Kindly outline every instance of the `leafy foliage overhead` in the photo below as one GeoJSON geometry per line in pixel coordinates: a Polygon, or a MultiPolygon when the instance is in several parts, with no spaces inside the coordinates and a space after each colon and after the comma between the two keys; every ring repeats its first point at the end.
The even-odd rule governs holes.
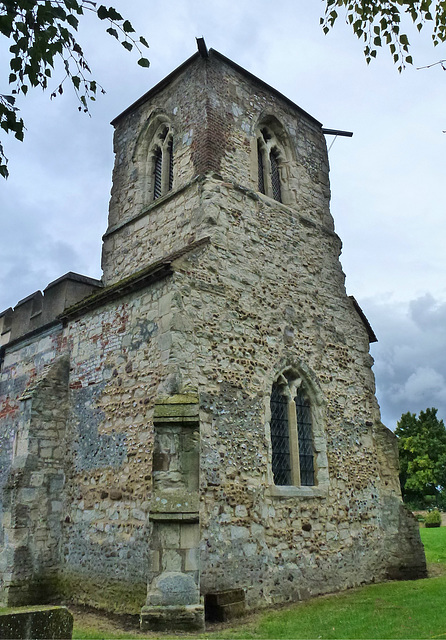
{"type": "MultiPolygon", "coordinates": [[[[79,110],[89,113],[89,101],[94,101],[98,90],[104,94],[103,88],[91,76],[91,71],[82,49],[76,37],[80,17],[87,11],[95,13],[98,19],[105,22],[107,26],[106,31],[120,42],[124,48],[130,51],[135,48],[139,55],[138,64],[148,68],[149,62],[142,54],[142,47],[149,47],[144,37],[134,37],[135,31],[131,23],[112,7],[100,6],[89,0],[7,0],[0,3],[0,34],[11,40],[10,53],[10,72],[9,76],[10,94],[0,94],[0,127],[7,133],[13,133],[17,139],[23,140],[25,127],[17,106],[18,94],[27,95],[29,88],[39,87],[47,89],[57,61],[62,61],[64,76],[51,93],[52,98],[63,93],[66,80],[70,82],[79,100],[79,110]]],[[[0,175],[8,177],[7,161],[0,143],[0,175]]]]}
{"type": "MultiPolygon", "coordinates": [[[[364,54],[368,63],[377,56],[377,49],[387,45],[400,72],[407,64],[412,64],[413,60],[409,52],[410,44],[404,25],[407,20],[411,21],[420,32],[423,27],[431,31],[432,43],[436,46],[446,41],[446,2],[442,0],[326,0],[325,16],[320,20],[326,34],[335,23],[341,13],[352,28],[358,39],[362,39],[364,43],[364,54]]],[[[444,59],[438,63],[444,67],[444,59]]]]}
{"type": "Polygon", "coordinates": [[[397,425],[395,433],[398,438],[398,443],[400,462],[400,480],[404,500],[420,507],[428,505],[439,497],[444,498],[446,489],[446,428],[443,421],[437,418],[437,409],[430,408],[420,412],[418,417],[414,414],[409,413],[403,414],[397,425]]]}

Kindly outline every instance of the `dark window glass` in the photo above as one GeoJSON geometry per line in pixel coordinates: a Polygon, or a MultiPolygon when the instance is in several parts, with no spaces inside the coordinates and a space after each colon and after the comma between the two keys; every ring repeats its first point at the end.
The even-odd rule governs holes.
{"type": "Polygon", "coordinates": [[[162,172],[162,152],[160,148],[156,148],[154,155],[154,185],[153,196],[155,200],[161,196],[162,172]]]}
{"type": "Polygon", "coordinates": [[[281,194],[281,188],[279,170],[278,155],[276,151],[272,150],[270,154],[271,174],[272,188],[273,198],[278,201],[282,203],[281,194]]]}
{"type": "Polygon", "coordinates": [[[299,456],[300,470],[300,482],[302,486],[314,486],[314,454],[312,430],[311,410],[309,401],[299,389],[295,399],[297,423],[298,427],[299,456]]]}
{"type": "Polygon", "coordinates": [[[271,402],[271,421],[270,425],[272,449],[272,468],[275,485],[291,485],[291,468],[289,438],[288,411],[288,402],[286,397],[280,393],[280,389],[277,384],[272,387],[271,402]]]}
{"type": "Polygon", "coordinates": [[[264,166],[262,149],[259,141],[258,144],[258,189],[261,193],[265,194],[264,171],[264,166]]]}

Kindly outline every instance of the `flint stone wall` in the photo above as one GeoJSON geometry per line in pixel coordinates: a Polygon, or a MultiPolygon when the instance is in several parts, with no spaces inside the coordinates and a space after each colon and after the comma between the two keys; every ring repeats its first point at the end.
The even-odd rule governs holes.
{"type": "MultiPolygon", "coordinates": [[[[397,472],[398,464],[394,437],[380,422],[366,328],[346,292],[339,258],[341,246],[329,212],[328,161],[321,125],[286,99],[215,55],[208,60],[199,59],[116,122],[114,183],[103,253],[104,282],[125,293],[65,316],[64,329],[7,353],[2,372],[5,395],[1,406],[6,469],[11,456],[18,399],[30,383],[37,362],[52,362],[61,351],[69,352],[68,405],[65,429],[64,487],[60,523],[58,589],[78,602],[134,614],[146,603],[155,607],[176,593],[169,580],[176,571],[191,588],[187,600],[198,599],[198,582],[202,594],[245,588],[247,607],[259,607],[399,575],[424,576],[425,560],[416,524],[402,509],[397,472]],[[272,385],[278,374],[289,367],[303,379],[314,407],[317,485],[313,487],[276,487],[272,481],[269,402],[272,385]],[[199,436],[192,438],[199,448],[197,482],[184,490],[195,506],[193,546],[183,545],[179,513],[171,526],[154,513],[155,473],[168,472],[170,483],[182,480],[164,461],[179,459],[180,430],[170,427],[161,436],[153,469],[155,434],[153,414],[158,399],[185,394],[198,397],[199,436]],[[172,192],[150,205],[144,184],[139,148],[152,113],[168,116],[174,136],[174,182],[172,192]],[[283,123],[291,155],[284,167],[284,205],[258,193],[256,182],[256,128],[268,113],[283,123]],[[125,294],[127,283],[135,272],[175,251],[169,272],[154,283],[125,294]],[[192,242],[207,238],[199,247],[192,242]]],[[[180,512],[181,502],[159,495],[160,501],[180,512]]]]}
{"type": "Polygon", "coordinates": [[[63,337],[61,326],[56,326],[36,337],[17,345],[6,352],[0,373],[0,548],[4,543],[4,531],[2,523],[2,511],[3,489],[9,477],[12,462],[14,441],[20,424],[20,399],[27,388],[32,386],[33,384],[55,360],[66,352],[67,344],[63,337]]]}

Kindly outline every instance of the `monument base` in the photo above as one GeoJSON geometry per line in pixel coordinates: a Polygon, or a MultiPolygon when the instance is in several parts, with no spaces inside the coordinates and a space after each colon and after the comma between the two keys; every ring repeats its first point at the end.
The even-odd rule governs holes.
{"type": "Polygon", "coordinates": [[[174,630],[183,631],[204,631],[204,606],[200,604],[192,605],[153,606],[144,606],[141,611],[140,618],[140,627],[142,631],[152,630],[157,631],[170,631],[174,630]]]}

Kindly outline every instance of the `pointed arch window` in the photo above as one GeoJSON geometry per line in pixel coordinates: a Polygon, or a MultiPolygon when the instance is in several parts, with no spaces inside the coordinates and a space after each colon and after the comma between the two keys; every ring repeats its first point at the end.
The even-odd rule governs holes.
{"type": "Polygon", "coordinates": [[[311,405],[300,378],[294,379],[281,375],[272,388],[270,403],[270,429],[272,456],[272,469],[274,484],[278,486],[292,485],[296,486],[311,487],[316,485],[315,462],[315,456],[311,405]]]}
{"type": "Polygon", "coordinates": [[[258,176],[258,190],[262,193],[282,203],[282,167],[284,156],[277,138],[269,127],[263,126],[259,131],[257,138],[257,154],[258,176]]]}
{"type": "Polygon", "coordinates": [[[149,155],[149,159],[151,163],[151,191],[152,199],[155,200],[169,192],[173,188],[174,172],[173,143],[173,136],[169,125],[164,123],[158,127],[154,137],[149,155]]]}

